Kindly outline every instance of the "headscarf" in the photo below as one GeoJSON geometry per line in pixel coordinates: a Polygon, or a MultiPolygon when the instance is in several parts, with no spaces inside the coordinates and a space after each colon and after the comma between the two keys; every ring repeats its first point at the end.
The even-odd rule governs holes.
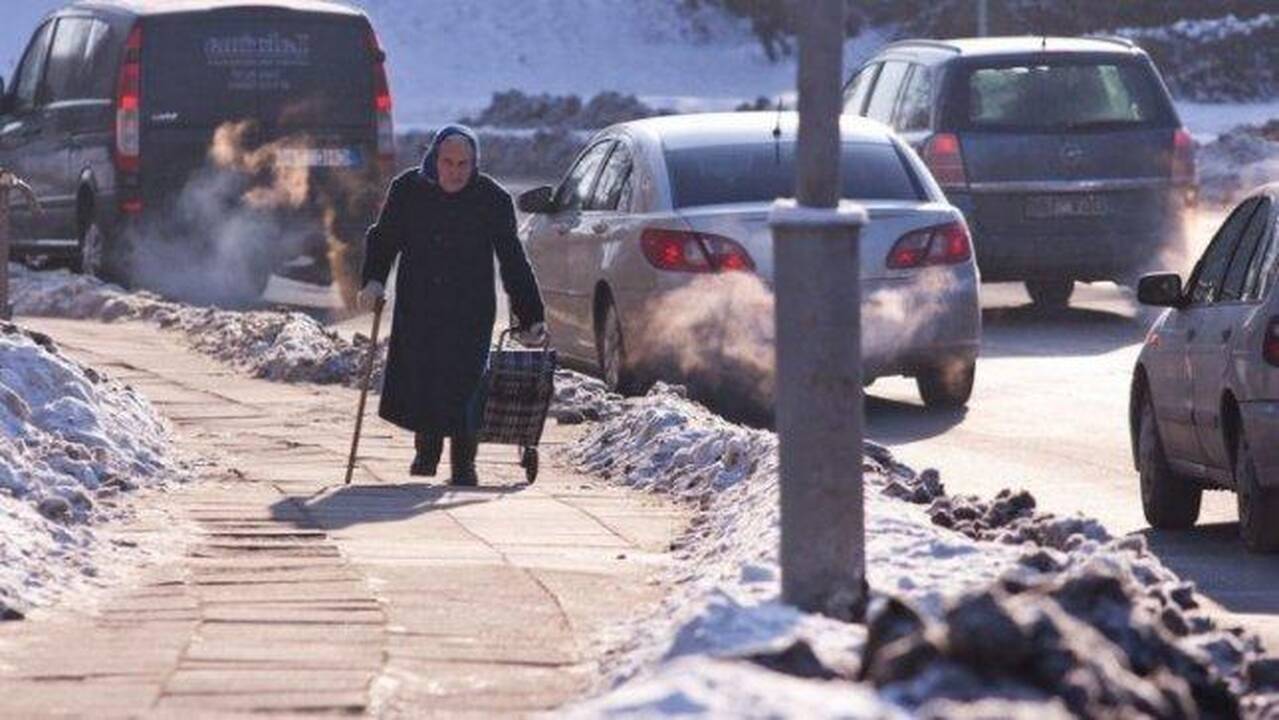
{"type": "Polygon", "coordinates": [[[457,124],[449,124],[437,131],[423,158],[420,173],[423,179],[432,184],[438,185],[438,154],[442,143],[450,137],[459,136],[464,138],[470,144],[473,154],[473,164],[472,173],[468,182],[475,180],[479,172],[480,150],[478,137],[473,130],[463,125],[457,124]]]}

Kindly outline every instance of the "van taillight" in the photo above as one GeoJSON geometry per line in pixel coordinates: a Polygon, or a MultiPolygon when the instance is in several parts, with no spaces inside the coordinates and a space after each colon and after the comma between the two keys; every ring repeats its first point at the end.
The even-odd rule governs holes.
{"type": "Polygon", "coordinates": [[[746,250],[733,240],[718,235],[657,228],[650,228],[642,231],[641,244],[644,255],[651,265],[659,270],[701,273],[743,271],[754,271],[755,265],[746,250]]]}
{"type": "Polygon", "coordinates": [[[1194,151],[1194,142],[1190,134],[1183,128],[1179,128],[1173,132],[1173,149],[1171,173],[1172,181],[1176,184],[1193,184],[1196,179],[1196,171],[1194,151]]]}
{"type": "Polygon", "coordinates": [[[386,175],[393,169],[395,158],[395,139],[393,117],[393,103],[385,63],[386,56],[374,31],[370,27],[367,36],[367,42],[374,61],[374,109],[376,121],[377,141],[377,150],[381,167],[386,175]]]}
{"type": "Polygon", "coordinates": [[[1267,363],[1275,367],[1279,367],[1279,316],[1272,317],[1267,328],[1263,342],[1263,354],[1267,363]]]}
{"type": "Polygon", "coordinates": [[[948,133],[939,133],[929,138],[924,144],[922,158],[940,185],[944,187],[968,184],[958,135],[948,133]]]}
{"type": "Polygon", "coordinates": [[[137,173],[140,167],[141,101],[141,66],[142,30],[140,26],[135,26],[127,38],[124,55],[119,72],[116,97],[116,126],[115,165],[120,173],[137,173]]]}
{"type": "Polygon", "coordinates": [[[946,224],[914,231],[902,237],[895,243],[886,260],[887,267],[891,269],[909,269],[932,265],[952,265],[968,261],[972,256],[971,242],[966,228],[962,223],[953,222],[946,224]]]}

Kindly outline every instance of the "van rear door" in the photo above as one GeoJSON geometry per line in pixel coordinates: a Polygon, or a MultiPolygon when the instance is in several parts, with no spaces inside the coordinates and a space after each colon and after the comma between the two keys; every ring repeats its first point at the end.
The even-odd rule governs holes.
{"type": "Polygon", "coordinates": [[[948,85],[944,126],[958,135],[974,208],[971,217],[979,233],[990,236],[1066,238],[1104,234],[1149,233],[1153,222],[1165,220],[1178,197],[1172,190],[1174,138],[1180,122],[1150,62],[1143,57],[1110,54],[1048,53],[1016,58],[973,59],[958,66],[948,85]]]}
{"type": "Polygon", "coordinates": [[[143,38],[144,174],[148,186],[155,180],[177,183],[203,164],[216,129],[230,122],[253,121],[254,131],[245,140],[253,146],[284,138],[298,139],[300,148],[288,161],[316,166],[360,169],[375,165],[374,60],[370,27],[362,16],[247,7],[203,12],[153,16],[147,20],[143,38]]]}

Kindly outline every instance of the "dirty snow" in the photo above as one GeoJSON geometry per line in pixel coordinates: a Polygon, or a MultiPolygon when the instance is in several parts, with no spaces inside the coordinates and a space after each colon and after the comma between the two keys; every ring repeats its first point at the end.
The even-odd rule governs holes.
{"type": "MultiPolygon", "coordinates": [[[[176,303],[147,292],[133,292],[93,278],[73,274],[65,270],[37,271],[10,263],[11,299],[16,316],[92,319],[108,322],[129,320],[152,321],[164,328],[182,332],[192,347],[256,377],[275,381],[354,385],[359,382],[368,347],[368,338],[358,334],[349,342],[304,313],[272,310],[236,311],[176,303]]],[[[375,366],[374,387],[379,387],[385,343],[375,366]]]]}
{"type": "Polygon", "coordinates": [[[565,451],[565,459],[585,471],[633,488],[672,495],[697,509],[692,528],[679,544],[670,594],[657,612],[606,640],[614,649],[607,664],[618,686],[570,710],[574,717],[714,716],[739,710],[747,717],[880,717],[899,709],[913,716],[1067,717],[1070,713],[1175,708],[1188,697],[1237,710],[1241,696],[1254,716],[1273,703],[1279,684],[1265,678],[1267,666],[1254,639],[1219,630],[1199,608],[1192,589],[1147,552],[1139,538],[1114,540],[1095,520],[1040,514],[1028,494],[1008,492],[993,500],[947,495],[936,471],[916,472],[897,463],[887,449],[866,443],[867,564],[873,595],[868,625],[846,624],[783,606],[779,597],[777,438],[769,432],[733,425],[686,399],[681,388],[658,385],[647,397],[616,402],[619,409],[565,451]],[[1068,658],[1052,668],[998,667],[988,678],[981,653],[967,652],[986,629],[961,623],[979,610],[993,618],[991,628],[1049,658],[1068,658]],[[845,704],[810,704],[806,697],[826,697],[839,681],[850,694],[845,704]],[[895,655],[904,647],[918,655],[895,655]]]}
{"type": "Polygon", "coordinates": [[[175,457],[166,426],[145,398],[110,378],[61,355],[49,339],[0,322],[0,619],[19,619],[32,607],[46,604],[64,590],[88,583],[103,573],[102,553],[127,551],[122,548],[105,548],[97,525],[129,516],[129,493],[142,488],[163,488],[185,477],[183,466],[175,457]]]}

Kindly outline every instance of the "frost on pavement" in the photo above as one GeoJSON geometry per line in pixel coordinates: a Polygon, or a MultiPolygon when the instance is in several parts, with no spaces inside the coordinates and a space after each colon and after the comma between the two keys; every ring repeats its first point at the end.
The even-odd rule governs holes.
{"type": "MultiPolygon", "coordinates": [[[[354,385],[360,381],[369,341],[360,334],[350,343],[306,314],[268,310],[242,312],[170,302],[148,292],[131,292],[93,278],[72,274],[64,270],[41,272],[10,263],[12,304],[16,315],[78,319],[95,319],[107,322],[123,320],[146,320],[183,333],[195,349],[261,378],[275,381],[354,385]]],[[[373,387],[380,387],[385,340],[374,373],[373,387]]]]}
{"type": "Polygon", "coordinates": [[[938,472],[915,473],[874,443],[866,444],[867,565],[873,596],[867,624],[847,624],[800,612],[779,602],[777,437],[769,432],[736,426],[688,401],[679,389],[659,384],[647,397],[616,402],[616,411],[566,450],[566,458],[581,469],[630,487],[672,495],[695,507],[693,526],[678,546],[671,591],[658,611],[611,638],[615,650],[608,662],[618,687],[573,709],[578,717],[620,717],[677,714],[707,717],[741,707],[749,717],[887,717],[898,711],[922,717],[1196,716],[1195,707],[1207,717],[1260,716],[1275,708],[1279,666],[1263,656],[1256,638],[1216,627],[1194,590],[1148,552],[1141,538],[1114,539],[1096,520],[1039,513],[1031,494],[1008,491],[991,500],[947,495],[938,472]],[[856,710],[805,704],[805,693],[825,693],[841,684],[864,702],[856,710]]]}
{"type": "Polygon", "coordinates": [[[96,525],[128,516],[128,494],[143,487],[162,487],[182,477],[182,470],[173,454],[167,429],[149,402],[129,388],[61,355],[48,338],[0,322],[0,618],[19,619],[30,607],[50,601],[57,593],[98,576],[100,554],[112,550],[103,546],[96,525]]]}

